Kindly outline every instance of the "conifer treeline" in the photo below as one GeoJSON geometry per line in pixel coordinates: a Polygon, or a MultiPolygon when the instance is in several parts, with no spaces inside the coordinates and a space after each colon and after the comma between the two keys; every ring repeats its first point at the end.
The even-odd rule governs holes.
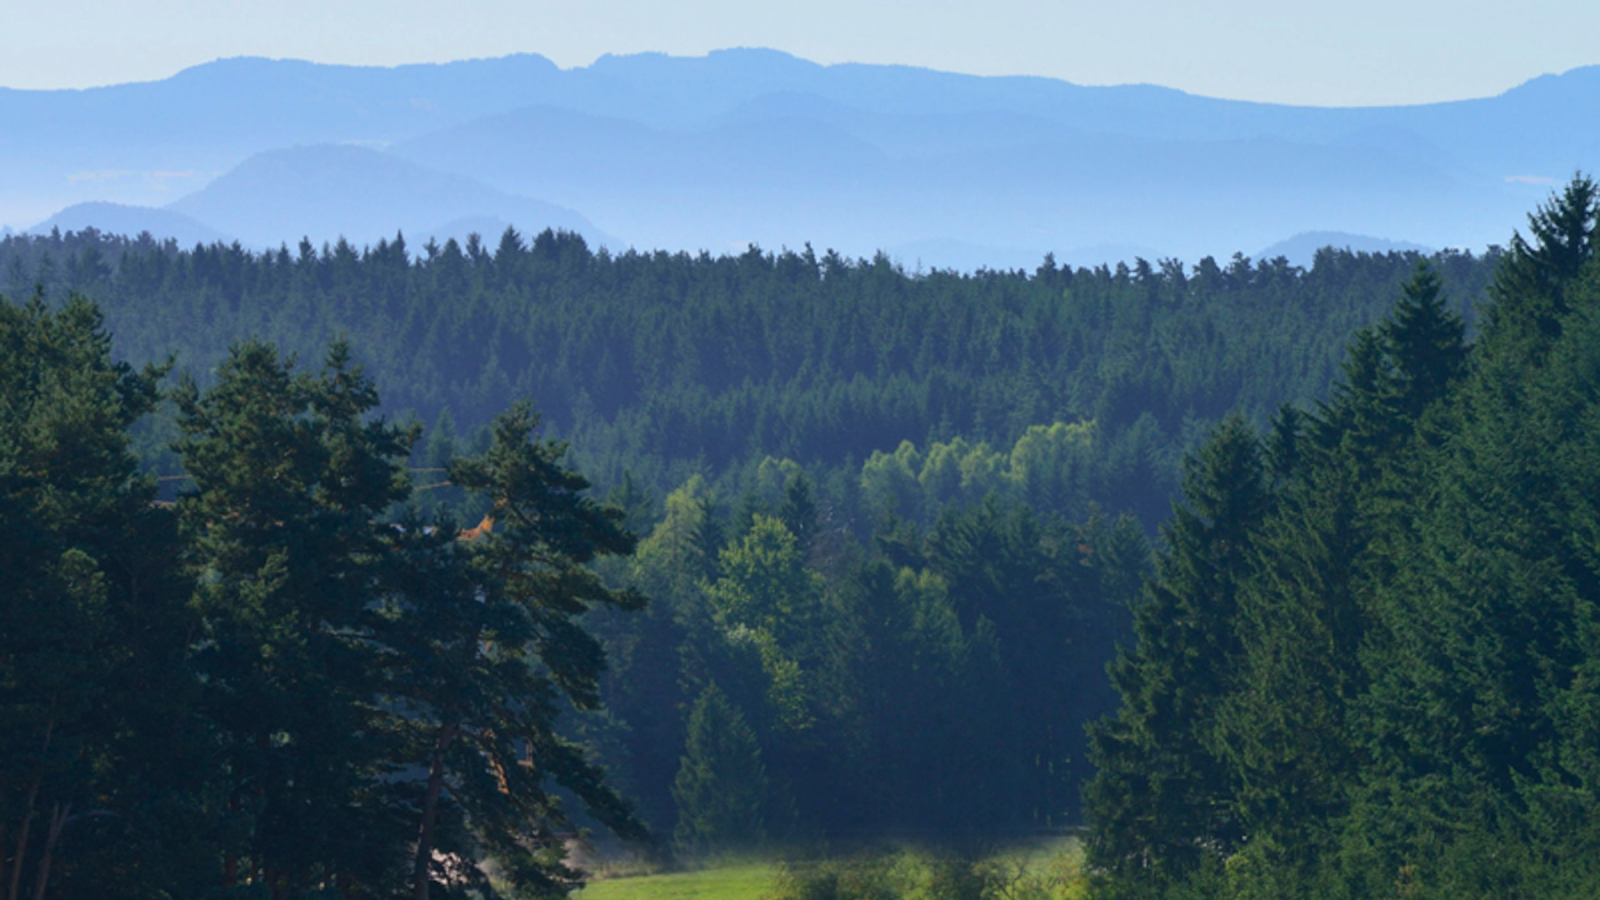
{"type": "MultiPolygon", "coordinates": [[[[479,450],[487,422],[516,399],[531,399],[552,431],[573,442],[574,461],[603,487],[619,485],[627,474],[660,497],[699,473],[722,495],[747,491],[765,457],[794,460],[864,535],[879,511],[852,509],[839,485],[856,482],[869,456],[912,442],[921,454],[956,438],[1008,453],[1030,427],[1093,422],[1097,435],[1071,495],[1042,498],[1135,513],[1152,533],[1176,488],[1180,454],[1233,408],[1263,422],[1281,403],[1321,398],[1335,375],[1349,333],[1378,319],[1416,263],[1416,255],[1324,251],[1308,273],[1278,260],[1149,264],[1072,270],[1047,259],[1035,272],[907,273],[883,258],[857,261],[811,251],[730,255],[593,252],[575,235],[543,233],[530,241],[508,232],[492,248],[473,240],[415,249],[399,238],[369,248],[301,246],[262,254],[221,245],[188,249],[88,232],[0,241],[0,293],[24,299],[41,283],[52,302],[75,290],[100,304],[120,358],[142,363],[176,353],[178,366],[206,385],[232,342],[253,335],[309,360],[343,334],[382,390],[388,412],[417,414],[430,432],[415,462],[440,464],[454,449],[479,450]]],[[[1467,312],[1488,281],[1495,257],[1450,253],[1434,260],[1458,311],[1467,312]]],[[[140,451],[155,456],[172,436],[170,428],[141,436],[140,451]]]]}
{"type": "Polygon", "coordinates": [[[1092,858],[1104,873],[1100,896],[1212,898],[1582,898],[1600,882],[1600,555],[1596,554],[1600,405],[1600,192],[1580,177],[1532,217],[1497,269],[1481,337],[1468,344],[1461,322],[1444,306],[1435,272],[1419,271],[1385,321],[1357,333],[1333,395],[1309,411],[1283,415],[1264,433],[1239,418],[1226,422],[1189,462],[1182,505],[1167,526],[1156,574],[1134,612],[1138,641],[1113,668],[1122,708],[1093,732],[1098,773],[1091,786],[1092,858]]]}

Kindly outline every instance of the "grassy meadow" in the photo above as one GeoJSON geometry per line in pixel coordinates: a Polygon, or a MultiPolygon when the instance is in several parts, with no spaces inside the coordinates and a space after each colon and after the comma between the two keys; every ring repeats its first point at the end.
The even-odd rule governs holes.
{"type": "Polygon", "coordinates": [[[909,847],[886,853],[801,859],[781,858],[726,860],[686,871],[641,873],[621,868],[612,876],[603,865],[585,889],[574,896],[580,900],[818,900],[946,900],[960,900],[1002,897],[1012,900],[1078,900],[1086,895],[1081,846],[1072,838],[1015,847],[970,860],[956,860],[909,847]]]}

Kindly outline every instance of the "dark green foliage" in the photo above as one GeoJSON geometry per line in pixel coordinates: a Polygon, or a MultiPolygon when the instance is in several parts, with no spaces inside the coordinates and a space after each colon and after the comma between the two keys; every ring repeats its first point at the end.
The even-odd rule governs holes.
{"type": "Polygon", "coordinates": [[[93,306],[75,298],[55,313],[38,300],[19,306],[0,299],[0,576],[0,807],[0,890],[13,897],[93,891],[99,896],[184,896],[215,877],[201,844],[217,813],[203,781],[212,760],[191,707],[197,685],[183,658],[195,619],[184,605],[184,584],[176,575],[178,536],[171,510],[153,507],[155,482],[139,474],[129,447],[128,427],[155,404],[160,369],[137,371],[111,360],[110,341],[93,306]]]}
{"type": "MultiPolygon", "coordinates": [[[[1082,461],[1029,488],[1029,501],[1082,520],[1092,501],[1113,512],[1132,511],[1152,533],[1176,489],[1182,452],[1232,409],[1261,422],[1284,402],[1309,402],[1324,395],[1350,332],[1375,321],[1419,261],[1415,254],[1324,253],[1308,273],[1277,260],[1202,260],[1189,271],[1175,261],[1095,269],[911,274],[880,260],[846,260],[835,254],[749,252],[732,256],[593,252],[576,236],[541,233],[525,251],[472,254],[453,242],[411,253],[400,239],[360,250],[344,245],[252,254],[235,247],[178,247],[85,233],[0,241],[0,267],[43,279],[52,300],[62,291],[61,263],[97,255],[95,291],[124,359],[144,360],[179,351],[179,366],[207,384],[233,342],[254,334],[309,359],[335,336],[346,335],[394,411],[412,411],[442,434],[419,446],[413,465],[437,466],[468,439],[517,398],[531,397],[554,432],[573,439],[575,462],[609,488],[628,474],[661,496],[699,472],[735,508],[754,471],[768,456],[800,464],[821,510],[828,469],[854,470],[876,451],[891,452],[906,439],[927,450],[956,437],[1008,450],[1033,426],[1093,421],[1098,435],[1082,461]]],[[[1483,294],[1494,258],[1443,253],[1433,263],[1459,310],[1483,294]]],[[[835,524],[865,536],[877,510],[852,511],[835,524]]],[[[763,510],[778,515],[779,496],[763,510]]]]}
{"type": "Polygon", "coordinates": [[[1438,275],[1424,263],[1413,278],[1403,286],[1401,299],[1380,328],[1393,368],[1395,415],[1405,421],[1416,422],[1429,405],[1444,398],[1451,387],[1465,373],[1466,355],[1463,326],[1459,317],[1447,308],[1438,275]]]}
{"type": "Polygon", "coordinates": [[[268,345],[248,342],[234,349],[212,389],[202,393],[191,382],[180,385],[176,397],[184,437],[176,447],[197,489],[178,502],[188,547],[185,560],[197,587],[192,603],[204,623],[195,658],[206,687],[202,707],[218,729],[223,780],[228,789],[229,831],[249,836],[240,845],[223,848],[231,873],[244,861],[269,887],[298,891],[317,883],[347,879],[377,885],[385,882],[385,863],[355,842],[385,843],[387,822],[370,814],[380,766],[390,753],[378,697],[381,653],[373,637],[372,605],[387,528],[377,517],[406,495],[407,483],[400,465],[415,438],[364,416],[378,402],[374,389],[351,364],[347,346],[334,345],[318,375],[299,374],[268,345]]]}
{"type": "Polygon", "coordinates": [[[1185,500],[1163,531],[1166,547],[1144,597],[1133,610],[1137,646],[1119,656],[1111,675],[1123,701],[1120,711],[1094,729],[1094,760],[1099,770],[1089,788],[1089,815],[1097,825],[1090,847],[1095,864],[1119,873],[1165,875],[1190,871],[1207,855],[1226,854],[1244,837],[1234,803],[1235,779],[1216,750],[1212,727],[1220,705],[1232,687],[1242,649],[1235,625],[1242,586],[1253,570],[1252,539],[1271,506],[1258,441],[1247,422],[1230,417],[1186,465],[1185,500]]]}
{"type": "MultiPolygon", "coordinates": [[[[1133,733],[1124,723],[1148,705],[1143,682],[1119,677],[1124,709],[1098,731],[1106,757],[1098,781],[1095,847],[1107,866],[1103,897],[1593,897],[1599,786],[1594,777],[1600,559],[1594,552],[1600,383],[1600,294],[1593,231],[1600,196],[1582,176],[1532,218],[1532,240],[1517,238],[1497,273],[1485,337],[1469,350],[1431,271],[1418,271],[1388,319],[1356,334],[1342,380],[1303,429],[1296,413],[1281,414],[1269,439],[1275,487],[1265,517],[1240,516],[1248,565],[1233,608],[1213,607],[1210,625],[1237,649],[1203,656],[1221,664],[1219,701],[1195,722],[1202,735],[1179,758],[1186,771],[1211,772],[1232,829],[1194,821],[1181,836],[1210,852],[1181,866],[1128,865],[1124,846],[1154,855],[1172,839],[1156,804],[1128,802],[1149,764],[1117,766],[1133,733]]],[[[1137,654],[1160,672],[1190,664],[1196,654],[1144,626],[1137,654]]],[[[1192,542],[1170,539],[1156,584],[1158,592],[1174,558],[1186,558],[1192,542]]],[[[1204,484],[1186,489],[1191,503],[1213,503],[1204,484]]],[[[1188,584],[1181,591],[1192,603],[1213,594],[1188,584]]]]}
{"type": "MultiPolygon", "coordinates": [[[[0,846],[13,846],[34,795],[36,829],[69,801],[115,812],[64,821],[50,889],[92,895],[95,871],[113,872],[125,896],[194,895],[206,888],[492,896],[484,856],[527,891],[562,893],[581,877],[561,860],[566,831],[592,825],[641,834],[617,784],[638,798],[641,817],[692,854],[808,839],[919,838],[950,851],[938,891],[993,892],[961,855],[983,840],[1092,818],[1091,853],[1103,897],[1586,897],[1600,843],[1600,549],[1599,294],[1594,186],[1578,178],[1499,259],[1483,337],[1469,347],[1471,308],[1494,259],[1322,254],[1310,273],[1277,262],[910,276],[887,263],[799,254],[722,257],[592,253],[570,235],[430,248],[413,261],[401,242],[264,255],[75,236],[0,241],[6,269],[46,280],[47,302],[4,309],[6,430],[0,432],[0,552],[27,603],[7,601],[3,680],[8,719],[0,846]],[[154,407],[156,374],[116,368],[91,308],[49,305],[72,283],[103,295],[130,359],[171,343],[171,316],[188,327],[177,421],[131,423],[154,407]],[[223,348],[237,328],[307,351],[340,329],[358,336],[307,373],[260,340],[223,348]],[[534,438],[525,395],[535,396],[617,507],[595,504],[562,443],[534,438]],[[192,479],[174,517],[135,473],[131,450],[192,479]],[[427,436],[386,423],[356,355],[368,361],[408,420],[434,423],[427,436]],[[1147,533],[1170,510],[1151,577],[1147,533]],[[446,511],[486,526],[460,542],[446,511]],[[146,857],[175,873],[158,885],[146,857]]],[[[820,896],[875,896],[892,885],[842,865],[790,886],[820,896]]]]}
{"type": "Polygon", "coordinates": [[[1600,190],[1590,177],[1581,175],[1573,179],[1560,194],[1528,217],[1531,241],[1519,233],[1514,234],[1504,263],[1497,267],[1489,293],[1494,302],[1487,315],[1485,352],[1495,355],[1504,353],[1538,355],[1559,332],[1561,319],[1571,308],[1568,295],[1576,286],[1580,274],[1594,252],[1597,202],[1600,190]]]}
{"type": "Polygon", "coordinates": [[[564,703],[582,711],[596,708],[605,660],[603,648],[576,620],[596,606],[637,611],[643,598],[604,586],[589,564],[601,557],[632,552],[634,539],[618,525],[622,513],[586,498],[587,481],[563,465],[564,445],[530,437],[538,421],[524,403],[495,420],[493,442],[484,456],[454,459],[449,470],[455,484],[490,501],[494,527],[463,546],[453,532],[429,529],[410,518],[392,532],[394,563],[383,591],[387,620],[377,633],[392,649],[385,703],[403,713],[394,724],[409,738],[407,751],[418,777],[399,783],[421,796],[412,885],[434,882],[493,895],[491,883],[475,866],[486,854],[521,886],[559,892],[580,880],[581,874],[561,864],[561,835],[574,827],[552,787],[574,794],[588,815],[625,839],[644,836],[625,801],[606,784],[603,771],[555,727],[564,703]]]}
{"type": "Polygon", "coordinates": [[[95,307],[74,298],[61,310],[0,304],[0,563],[10,584],[0,605],[0,697],[7,725],[0,781],[0,889],[5,896],[196,897],[218,892],[277,897],[321,895],[427,897],[432,885],[452,896],[498,897],[503,889],[564,894],[581,876],[564,864],[564,835],[576,827],[555,792],[624,839],[644,837],[627,804],[605,782],[604,771],[556,728],[562,709],[597,707],[605,652],[577,620],[597,605],[636,611],[641,597],[605,586],[589,564],[634,549],[619,512],[587,498],[588,482],[563,465],[563,445],[529,438],[536,421],[524,404],[501,417],[485,454],[451,459],[451,479],[495,511],[497,526],[471,543],[410,513],[388,516],[411,492],[403,464],[418,435],[371,416],[378,397],[342,342],[333,344],[319,372],[299,372],[268,343],[236,346],[206,391],[185,380],[175,393],[182,435],[175,448],[192,484],[173,509],[155,502],[156,480],[138,474],[129,429],[156,406],[160,369],[137,372],[114,362],[95,307]]]}
{"type": "Polygon", "coordinates": [[[702,692],[689,713],[686,734],[686,751],[673,784],[673,795],[678,807],[678,820],[673,836],[680,851],[694,858],[709,854],[760,849],[766,838],[765,817],[768,800],[767,778],[756,736],[739,711],[713,683],[702,692]]]}

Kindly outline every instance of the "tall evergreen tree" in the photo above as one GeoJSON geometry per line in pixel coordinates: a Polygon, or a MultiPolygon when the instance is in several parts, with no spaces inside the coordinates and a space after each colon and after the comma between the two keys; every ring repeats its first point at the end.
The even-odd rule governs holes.
{"type": "Polygon", "coordinates": [[[371,847],[392,839],[390,822],[372,801],[388,757],[376,699],[381,657],[372,638],[372,601],[388,528],[378,519],[390,505],[406,497],[408,482],[401,466],[415,437],[366,416],[378,402],[374,388],[352,363],[348,345],[335,343],[317,375],[299,373],[269,345],[251,341],[237,347],[218,373],[218,384],[204,393],[187,381],[175,392],[183,435],[177,447],[197,490],[178,502],[188,542],[188,564],[197,585],[193,603],[205,621],[197,661],[206,680],[205,709],[221,740],[223,776],[228,785],[229,843],[223,849],[229,884],[257,883],[279,896],[320,885],[350,882],[381,886],[398,876],[371,847]]]}
{"type": "Polygon", "coordinates": [[[1392,372],[1395,413],[1412,422],[1418,421],[1429,405],[1445,397],[1452,385],[1465,374],[1467,357],[1463,325],[1459,316],[1449,309],[1442,294],[1441,280],[1432,268],[1423,263],[1411,280],[1403,286],[1401,298],[1394,309],[1379,327],[1386,350],[1393,362],[1392,372]]]}
{"type": "Polygon", "coordinates": [[[1489,295],[1494,302],[1488,312],[1485,333],[1488,352],[1538,357],[1559,332],[1561,319],[1570,309],[1568,292],[1596,250],[1595,230],[1600,223],[1600,189],[1590,177],[1581,174],[1568,183],[1559,196],[1540,206],[1528,219],[1529,237],[1514,233],[1505,261],[1496,269],[1489,295]]]}
{"type": "Polygon", "coordinates": [[[154,506],[155,481],[139,474],[130,447],[128,428],[156,405],[160,367],[138,371],[115,361],[97,309],[77,297],[53,311],[38,298],[19,306],[0,298],[0,574],[0,721],[0,896],[42,898],[49,895],[149,896],[158,891],[197,892],[214,883],[201,835],[215,823],[208,816],[205,738],[194,713],[195,673],[186,663],[187,637],[194,624],[175,565],[178,538],[170,510],[154,506]]]}
{"type": "Polygon", "coordinates": [[[1205,855],[1227,853],[1242,837],[1233,798],[1235,789],[1228,767],[1215,751],[1213,738],[1219,702],[1235,684],[1240,652],[1237,616],[1240,589],[1252,570],[1254,533],[1271,507],[1257,436],[1242,418],[1227,419],[1200,450],[1186,461],[1185,498],[1162,533],[1166,545],[1144,598],[1134,609],[1135,646],[1118,657],[1111,674],[1123,704],[1116,716],[1096,724],[1092,734],[1096,776],[1087,789],[1087,810],[1095,829],[1089,847],[1094,861],[1110,871],[1134,877],[1176,875],[1196,868],[1205,855]]]}
{"type": "Polygon", "coordinates": [[[411,881],[412,897],[427,900],[434,882],[495,896],[494,886],[476,865],[487,854],[507,879],[521,888],[545,892],[571,887],[582,876],[564,863],[562,837],[573,821],[552,793],[558,788],[572,792],[595,819],[626,838],[643,836],[629,808],[579,746],[561,736],[555,722],[564,706],[596,710],[605,652],[578,619],[597,606],[638,610],[642,597],[605,586],[589,565],[599,557],[631,553],[634,539],[620,525],[622,512],[586,498],[587,481],[563,464],[564,444],[531,438],[538,418],[522,403],[495,421],[494,442],[484,456],[452,461],[452,481],[483,496],[494,510],[488,527],[469,542],[407,522],[398,533],[398,570],[386,591],[394,624],[385,630],[397,649],[386,692],[402,711],[403,727],[413,734],[416,771],[423,772],[411,881]]]}
{"type": "Polygon", "coordinates": [[[765,810],[767,803],[767,778],[757,737],[740,712],[713,683],[699,695],[689,715],[685,753],[672,788],[680,813],[674,836],[680,851],[692,856],[704,856],[712,853],[759,848],[766,839],[765,810]]]}

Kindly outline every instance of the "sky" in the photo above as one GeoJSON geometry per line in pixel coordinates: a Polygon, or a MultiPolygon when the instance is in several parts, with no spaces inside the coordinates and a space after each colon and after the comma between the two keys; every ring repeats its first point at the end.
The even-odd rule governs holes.
{"type": "Polygon", "coordinates": [[[774,3],[751,0],[252,0],[0,0],[0,87],[60,88],[157,79],[220,57],[250,55],[369,65],[389,65],[535,52],[565,67],[586,65],[602,54],[653,51],[692,56],[735,45],[771,47],[822,63],[855,62],[907,64],[975,74],[1051,76],[1083,84],[1152,83],[1210,96],[1311,105],[1373,105],[1429,102],[1493,95],[1538,75],[1600,62],[1600,2],[1593,0],[1344,0],[1340,3],[1255,0],[819,0],[774,3]]]}

